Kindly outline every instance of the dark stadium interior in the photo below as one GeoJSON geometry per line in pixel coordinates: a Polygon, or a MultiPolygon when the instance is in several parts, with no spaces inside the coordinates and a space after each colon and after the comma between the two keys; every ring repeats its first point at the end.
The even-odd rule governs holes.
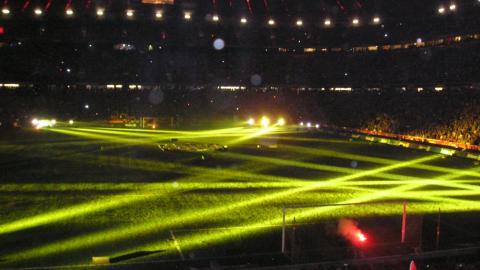
{"type": "Polygon", "coordinates": [[[96,267],[107,269],[331,269],[480,269],[480,235],[478,227],[480,119],[480,0],[70,0],[0,0],[0,195],[0,203],[5,205],[0,216],[0,269],[14,267],[96,267]],[[286,205],[316,205],[377,203],[381,200],[411,202],[410,226],[419,225],[414,241],[397,243],[397,230],[403,222],[390,208],[379,214],[366,206],[356,217],[352,209],[337,214],[301,218],[307,210],[293,207],[296,217],[285,214],[286,205]],[[352,218],[370,234],[366,248],[336,231],[341,222],[352,218]],[[287,217],[287,252],[279,250],[281,209],[287,217]],[[151,227],[154,220],[168,216],[165,228],[151,227]],[[314,179],[336,184],[319,188],[314,179]],[[447,209],[440,220],[440,207],[447,209]],[[99,240],[105,231],[106,241],[99,240]]]}

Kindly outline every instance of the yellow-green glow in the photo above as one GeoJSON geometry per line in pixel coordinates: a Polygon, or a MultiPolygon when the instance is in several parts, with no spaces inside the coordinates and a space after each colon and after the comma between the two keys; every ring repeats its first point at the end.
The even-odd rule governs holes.
{"type": "Polygon", "coordinates": [[[268,117],[264,116],[263,116],[260,121],[260,125],[261,123],[262,127],[267,128],[270,124],[270,119],[268,117]]]}
{"type": "MultiPolygon", "coordinates": [[[[399,161],[383,158],[373,157],[362,155],[346,153],[335,151],[323,149],[316,149],[297,146],[293,146],[283,145],[282,148],[286,150],[294,152],[303,154],[307,154],[317,156],[323,156],[339,158],[343,159],[370,162],[380,164],[392,164],[399,161]]],[[[413,168],[443,173],[453,173],[464,172],[464,170],[461,170],[432,165],[424,164],[416,164],[411,166],[413,168]]],[[[465,171],[466,175],[480,177],[480,173],[473,171],[465,171]]]]}
{"type": "Polygon", "coordinates": [[[153,198],[155,194],[141,194],[134,193],[130,194],[122,194],[118,196],[113,196],[108,199],[103,199],[80,204],[54,211],[48,212],[31,217],[29,217],[5,224],[0,224],[0,234],[5,234],[25,229],[69,219],[83,215],[106,210],[137,202],[148,200],[153,198]]]}
{"type": "MultiPolygon", "coordinates": [[[[438,158],[440,155],[434,155],[374,169],[336,178],[326,181],[319,182],[306,186],[260,196],[254,199],[228,204],[224,206],[215,207],[201,211],[197,210],[192,210],[180,215],[169,217],[165,217],[160,224],[156,221],[139,224],[135,226],[127,226],[76,237],[69,239],[49,244],[27,251],[11,255],[13,257],[17,259],[27,259],[44,256],[61,251],[67,251],[89,246],[96,245],[130,237],[133,235],[144,235],[154,230],[160,230],[178,226],[182,224],[190,224],[208,217],[220,215],[233,210],[263,203],[284,197],[328,186],[333,186],[339,183],[350,180],[372,175],[386,171],[409,166],[416,163],[425,162],[438,158]]],[[[266,221],[257,225],[263,226],[266,221]]],[[[371,199],[372,195],[367,198],[371,199]]]]}
{"type": "MultiPolygon", "coordinates": [[[[114,209],[146,200],[154,202],[162,196],[186,193],[192,190],[222,189],[227,188],[233,190],[257,188],[262,190],[239,196],[217,196],[221,198],[235,198],[234,200],[216,201],[204,208],[198,207],[164,215],[158,220],[154,219],[133,224],[119,226],[49,243],[24,251],[7,254],[5,258],[15,260],[25,260],[107,244],[186,226],[191,226],[208,219],[216,220],[237,211],[256,211],[259,207],[265,212],[263,216],[254,218],[228,230],[202,230],[177,236],[182,249],[190,250],[208,243],[216,244],[232,240],[236,238],[270,230],[282,222],[278,204],[293,201],[300,196],[313,202],[320,193],[328,201],[340,203],[353,203],[403,199],[420,200],[418,208],[414,208],[411,212],[427,212],[439,207],[448,211],[458,211],[480,209],[476,203],[465,198],[447,198],[447,196],[465,197],[480,194],[480,188],[475,185],[480,181],[474,177],[480,176],[477,170],[460,170],[422,163],[436,160],[441,155],[432,155],[412,160],[402,161],[345,153],[324,149],[312,149],[294,146],[282,146],[284,150],[309,156],[323,156],[362,161],[384,165],[368,170],[363,170],[333,166],[295,159],[266,157],[236,153],[214,153],[215,158],[240,160],[248,162],[244,167],[219,169],[152,160],[126,158],[117,156],[78,154],[71,159],[75,162],[141,170],[148,172],[179,171],[188,175],[177,179],[178,185],[174,187],[169,183],[119,183],[115,188],[127,192],[100,200],[71,206],[0,225],[0,234],[60,221],[109,209],[114,209]],[[260,174],[259,170],[279,167],[292,167],[341,174],[327,179],[306,179],[260,174]],[[450,173],[429,179],[396,174],[392,171],[405,168],[413,168],[433,172],[450,173]],[[335,192],[342,194],[334,198],[335,192]],[[470,178],[461,179],[462,175],[470,178]]],[[[55,132],[123,145],[155,146],[155,142],[177,138],[181,140],[206,141],[216,137],[226,144],[238,144],[257,138],[275,137],[279,134],[287,134],[278,123],[267,128],[249,128],[239,127],[220,130],[198,131],[141,130],[102,128],[88,128],[50,129],[55,132]]],[[[337,206],[294,211],[288,214],[289,219],[293,214],[299,219],[333,216],[347,213],[361,215],[369,214],[363,211],[353,213],[345,207],[337,206]]],[[[55,184],[40,185],[28,184],[20,187],[25,190],[55,190],[63,188],[74,189],[73,185],[65,187],[55,184]]],[[[169,252],[175,252],[168,242],[160,239],[148,245],[157,249],[165,249],[169,252]]],[[[400,213],[402,208],[394,206],[382,209],[383,214],[400,213]]],[[[93,189],[110,189],[109,184],[88,183],[93,189]]],[[[3,185],[0,190],[15,190],[15,184],[3,185]]],[[[320,141],[312,138],[311,143],[320,141]]],[[[285,137],[277,136],[280,141],[285,137]]],[[[134,251],[139,249],[128,248],[134,251]]]]}

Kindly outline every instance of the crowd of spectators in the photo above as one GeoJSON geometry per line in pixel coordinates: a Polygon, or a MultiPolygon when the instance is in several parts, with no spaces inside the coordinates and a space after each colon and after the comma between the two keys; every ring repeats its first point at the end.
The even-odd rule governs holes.
{"type": "Polygon", "coordinates": [[[438,125],[430,124],[423,129],[415,130],[409,133],[418,136],[461,143],[478,145],[480,136],[480,108],[478,102],[473,102],[465,105],[465,107],[457,117],[450,122],[445,122],[438,125]]]}

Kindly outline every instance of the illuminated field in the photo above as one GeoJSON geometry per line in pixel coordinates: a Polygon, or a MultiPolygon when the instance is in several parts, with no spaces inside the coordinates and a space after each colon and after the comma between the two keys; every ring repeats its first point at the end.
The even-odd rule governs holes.
{"type": "MultiPolygon", "coordinates": [[[[409,213],[436,213],[440,207],[443,213],[475,213],[480,210],[477,200],[480,190],[480,168],[471,161],[411,150],[351,141],[313,133],[300,133],[286,127],[274,126],[269,128],[255,127],[235,127],[216,130],[194,131],[147,130],[89,127],[53,128],[25,133],[15,139],[2,139],[0,146],[1,185],[0,236],[2,240],[0,266],[35,266],[91,263],[91,256],[109,256],[127,261],[181,260],[180,250],[187,259],[219,255],[202,250],[250,242],[266,238],[275,240],[259,250],[242,250],[247,253],[280,251],[280,229],[283,205],[351,203],[410,200],[409,213]],[[227,151],[200,151],[208,144],[228,146],[227,151]],[[178,146],[181,151],[173,151],[162,148],[166,144],[178,146]]],[[[324,207],[290,210],[286,218],[294,216],[303,222],[315,222],[322,219],[376,215],[398,215],[398,205],[379,208],[324,207]]]]}

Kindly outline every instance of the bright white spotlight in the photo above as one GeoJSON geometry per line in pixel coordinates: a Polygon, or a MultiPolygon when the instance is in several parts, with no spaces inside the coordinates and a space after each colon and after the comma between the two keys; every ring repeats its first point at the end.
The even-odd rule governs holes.
{"type": "Polygon", "coordinates": [[[304,126],[304,122],[300,122],[299,124],[300,126],[304,126]]]}
{"type": "Polygon", "coordinates": [[[315,127],[316,128],[318,129],[320,126],[319,124],[316,124],[315,127]]]}
{"type": "Polygon", "coordinates": [[[331,24],[331,20],[327,18],[326,20],[325,18],[324,25],[326,26],[330,26],[331,24]]]}
{"type": "Polygon", "coordinates": [[[456,10],[456,4],[452,4],[449,6],[449,10],[453,11],[456,10]]]}
{"type": "Polygon", "coordinates": [[[277,125],[282,126],[283,126],[287,123],[286,122],[284,118],[279,118],[277,122],[277,125]]]}
{"type": "Polygon", "coordinates": [[[69,120],[69,124],[72,125],[74,124],[74,120],[69,120]]]}
{"type": "Polygon", "coordinates": [[[296,21],[296,25],[299,26],[303,26],[303,20],[299,19],[296,21]]]}
{"type": "Polygon", "coordinates": [[[445,13],[445,8],[442,6],[440,6],[438,10],[438,13],[442,14],[445,13]]]}
{"type": "Polygon", "coordinates": [[[190,20],[191,18],[191,13],[189,12],[185,12],[184,15],[184,19],[186,20],[190,20]]]}
{"type": "Polygon", "coordinates": [[[159,19],[163,17],[163,13],[160,11],[156,11],[155,16],[158,20],[159,19]]]}
{"type": "Polygon", "coordinates": [[[242,24],[246,24],[248,22],[247,18],[243,17],[240,19],[240,21],[242,24]]]}
{"type": "Polygon", "coordinates": [[[96,15],[100,17],[104,16],[104,12],[105,12],[103,8],[98,8],[96,12],[96,15]]]}
{"type": "Polygon", "coordinates": [[[271,26],[275,25],[275,21],[273,19],[269,19],[268,21],[268,25],[272,25],[271,26]]]}
{"type": "Polygon", "coordinates": [[[134,13],[134,11],[130,9],[126,11],[126,16],[129,17],[133,17],[134,13]]]}
{"type": "Polygon", "coordinates": [[[379,17],[378,16],[373,18],[373,23],[376,24],[380,23],[380,21],[381,21],[379,17]]]}
{"type": "Polygon", "coordinates": [[[50,119],[50,125],[52,126],[56,125],[57,122],[56,119],[52,119],[51,121],[50,119]]]}
{"type": "Polygon", "coordinates": [[[360,22],[358,18],[354,18],[352,21],[353,26],[354,25],[358,25],[360,22]]]}
{"type": "Polygon", "coordinates": [[[74,11],[70,8],[68,8],[65,12],[67,16],[71,16],[74,15],[74,11]]]}
{"type": "Polygon", "coordinates": [[[249,118],[247,122],[248,125],[253,126],[255,124],[255,120],[253,118],[249,118]]]}
{"type": "Polygon", "coordinates": [[[270,119],[268,117],[264,116],[261,118],[261,123],[262,127],[266,127],[265,128],[269,126],[270,124],[270,119]]]}
{"type": "Polygon", "coordinates": [[[43,13],[42,9],[38,8],[37,7],[34,11],[34,14],[38,16],[42,15],[43,13]]]}
{"type": "Polygon", "coordinates": [[[306,125],[309,129],[312,125],[309,121],[306,125]]]}
{"type": "Polygon", "coordinates": [[[36,118],[34,118],[31,123],[33,124],[31,125],[37,126],[39,122],[40,121],[36,118]]]}
{"type": "Polygon", "coordinates": [[[2,14],[6,15],[10,14],[10,10],[6,7],[5,7],[3,8],[2,9],[2,14]]]}
{"type": "Polygon", "coordinates": [[[214,15],[212,18],[212,21],[217,22],[220,20],[219,16],[218,15],[214,15]]]}

